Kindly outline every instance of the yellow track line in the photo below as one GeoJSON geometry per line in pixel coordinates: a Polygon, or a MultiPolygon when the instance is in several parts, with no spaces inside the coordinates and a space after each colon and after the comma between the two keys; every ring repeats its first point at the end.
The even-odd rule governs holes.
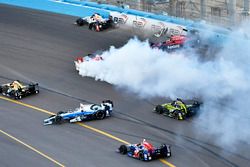
{"type": "Polygon", "coordinates": [[[112,135],[103,131],[87,125],[83,123],[79,123],[79,121],[77,124],[83,127],[91,130],[103,135],[113,139],[120,142],[125,144],[129,144],[130,143],[126,141],[112,135]]]}
{"type": "Polygon", "coordinates": [[[176,167],[176,166],[169,162],[164,159],[159,159],[162,163],[168,165],[170,167],[176,167]]]}
{"type": "MultiPolygon", "coordinates": [[[[83,123],[79,123],[79,121],[77,124],[83,127],[98,133],[103,135],[120,142],[125,144],[129,144],[130,143],[126,141],[112,135],[108,133],[103,131],[87,125],[83,123]]],[[[31,108],[38,111],[51,115],[56,114],[47,110],[36,107],[25,103],[23,103],[19,101],[14,100],[1,96],[0,95],[0,99],[4,100],[17,104],[30,108],[31,108]]],[[[174,167],[176,166],[172,164],[164,159],[160,159],[160,161],[164,164],[168,165],[170,167],[174,167]]]]}
{"type": "Polygon", "coordinates": [[[0,96],[0,99],[4,100],[17,104],[30,108],[44,113],[51,115],[55,114],[54,113],[47,110],[36,107],[25,103],[23,103],[19,101],[11,99],[6,97],[0,96]]]}
{"type": "Polygon", "coordinates": [[[7,133],[2,130],[0,130],[0,134],[1,133],[7,136],[17,142],[25,146],[35,152],[39,154],[44,157],[53,162],[61,167],[64,167],[64,165],[55,160],[43,153],[39,151],[33,147],[25,143],[13,136],[7,133]]]}

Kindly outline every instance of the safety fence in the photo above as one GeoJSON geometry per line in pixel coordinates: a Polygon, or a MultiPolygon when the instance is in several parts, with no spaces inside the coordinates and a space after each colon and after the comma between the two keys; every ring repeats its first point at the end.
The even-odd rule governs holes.
{"type": "MultiPolygon", "coordinates": [[[[169,23],[178,24],[184,26],[189,30],[194,29],[202,30],[207,29],[208,25],[207,25],[202,22],[195,22],[191,20],[164,15],[160,14],[155,14],[147,12],[135,10],[136,9],[129,9],[125,7],[116,6],[107,4],[102,4],[94,2],[77,0],[35,0],[37,1],[31,0],[0,0],[0,3],[10,4],[18,6],[28,7],[30,8],[49,11],[59,13],[71,15],[76,16],[82,16],[82,17],[91,15],[97,12],[104,16],[108,17],[111,11],[114,12],[124,13],[127,15],[134,15],[137,19],[141,20],[145,19],[151,22],[151,20],[157,20],[161,22],[166,22],[168,25],[169,23]]],[[[210,29],[213,29],[213,33],[216,38],[217,43],[219,39],[223,40],[224,36],[228,33],[228,30],[219,27],[211,26],[210,29]]]]}

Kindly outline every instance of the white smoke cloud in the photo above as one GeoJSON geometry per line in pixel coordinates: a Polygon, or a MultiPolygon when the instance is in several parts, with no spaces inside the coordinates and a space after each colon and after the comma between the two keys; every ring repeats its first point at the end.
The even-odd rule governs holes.
{"type": "Polygon", "coordinates": [[[198,125],[208,127],[207,133],[219,136],[216,141],[226,144],[230,144],[242,140],[247,142],[250,137],[250,133],[245,129],[250,129],[249,121],[250,117],[248,110],[250,87],[250,80],[249,76],[250,68],[250,39],[245,38],[250,26],[244,25],[238,30],[234,32],[229,36],[228,40],[224,45],[222,50],[214,60],[206,61],[201,62],[194,53],[186,51],[167,53],[157,49],[151,49],[147,41],[142,42],[135,38],[128,41],[128,43],[120,48],[111,47],[109,51],[105,51],[102,55],[105,60],[96,62],[92,61],[86,62],[81,64],[79,74],[83,76],[93,77],[97,80],[105,81],[135,93],[144,98],[157,97],[169,97],[173,99],[177,97],[188,99],[199,97],[203,100],[204,104],[202,113],[199,117],[204,120],[198,125]],[[239,128],[243,126],[247,128],[239,128]]]}

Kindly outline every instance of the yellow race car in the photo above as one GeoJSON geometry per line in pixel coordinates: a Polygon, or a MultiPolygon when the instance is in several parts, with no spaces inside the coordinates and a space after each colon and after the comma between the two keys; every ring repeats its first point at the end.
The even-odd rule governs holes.
{"type": "Polygon", "coordinates": [[[155,112],[178,120],[183,120],[196,114],[200,107],[201,102],[195,101],[193,103],[189,104],[184,103],[181,99],[177,98],[177,99],[171,102],[172,103],[167,103],[159,105],[157,105],[154,109],[155,112]]]}
{"type": "Polygon", "coordinates": [[[26,84],[23,83],[18,80],[16,80],[10,83],[4,84],[0,86],[0,93],[5,96],[11,97],[16,99],[20,99],[25,96],[27,96],[33,94],[38,94],[39,92],[39,88],[38,83],[34,83],[26,84]]]}

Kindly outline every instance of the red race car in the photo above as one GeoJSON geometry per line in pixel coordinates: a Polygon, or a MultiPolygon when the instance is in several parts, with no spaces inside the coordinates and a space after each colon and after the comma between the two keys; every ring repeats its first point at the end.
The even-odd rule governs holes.
{"type": "Polygon", "coordinates": [[[88,54],[87,56],[81,57],[77,57],[74,62],[75,64],[76,70],[79,71],[80,65],[82,63],[88,61],[99,61],[103,60],[103,57],[99,54],[88,54]]]}
{"type": "Polygon", "coordinates": [[[157,43],[152,43],[151,46],[153,48],[157,48],[168,51],[179,48],[183,47],[183,46],[187,39],[187,37],[183,35],[176,35],[172,36],[168,37],[169,38],[165,41],[157,43]]]}
{"type": "Polygon", "coordinates": [[[126,154],[130,157],[145,161],[150,161],[154,159],[169,157],[171,157],[171,150],[169,145],[163,144],[162,145],[158,147],[154,147],[151,143],[148,142],[144,139],[141,143],[133,144],[122,145],[117,149],[117,153],[118,152],[125,155],[126,154]]]}

